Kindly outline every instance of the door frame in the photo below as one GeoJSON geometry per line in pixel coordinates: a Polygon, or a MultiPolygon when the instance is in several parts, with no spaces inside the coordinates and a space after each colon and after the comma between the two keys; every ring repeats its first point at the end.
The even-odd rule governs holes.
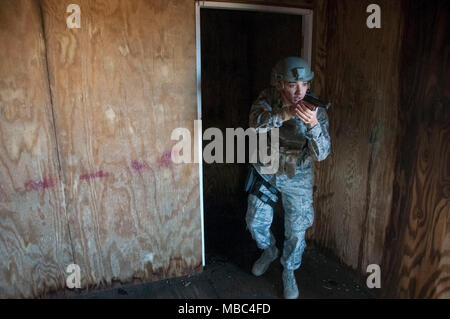
{"type": "Polygon", "coordinates": [[[197,100],[197,105],[198,135],[194,138],[197,138],[198,148],[199,178],[201,224],[202,240],[202,265],[205,266],[205,249],[204,226],[203,186],[203,165],[202,142],[202,111],[201,88],[201,38],[200,17],[202,8],[232,10],[276,13],[298,15],[302,17],[302,33],[299,40],[303,40],[302,47],[302,57],[312,66],[312,48],[313,26],[313,10],[308,9],[267,5],[262,5],[242,3],[223,2],[211,1],[195,1],[195,8],[196,32],[196,78],[197,100]]]}

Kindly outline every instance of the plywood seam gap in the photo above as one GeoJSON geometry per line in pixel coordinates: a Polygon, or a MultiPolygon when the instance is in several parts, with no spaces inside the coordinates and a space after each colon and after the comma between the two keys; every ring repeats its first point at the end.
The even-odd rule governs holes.
{"type": "Polygon", "coordinates": [[[44,16],[42,6],[42,0],[39,0],[39,9],[41,17],[41,30],[44,42],[44,47],[45,55],[44,53],[45,63],[45,70],[47,74],[47,84],[49,91],[52,127],[53,129],[56,147],[56,151],[58,166],[58,176],[62,189],[63,206],[64,210],[65,218],[67,225],[69,239],[70,243],[72,258],[73,262],[76,263],[75,259],[73,243],[71,234],[70,225],[67,213],[67,207],[65,197],[65,184],[64,177],[58,140],[56,128],[56,123],[54,109],[53,97],[53,93],[51,89],[50,74],[50,69],[48,63],[48,51],[47,49],[48,45],[46,36],[45,27],[44,16]]]}
{"type": "Polygon", "coordinates": [[[375,146],[372,142],[369,155],[369,161],[367,169],[367,178],[366,195],[365,210],[364,208],[365,213],[362,225],[361,234],[361,239],[359,247],[358,258],[358,263],[357,268],[362,274],[365,270],[361,268],[362,266],[363,258],[368,256],[364,252],[367,236],[366,236],[369,211],[370,210],[371,190],[371,186],[372,168],[374,160],[374,150],[375,146]]]}

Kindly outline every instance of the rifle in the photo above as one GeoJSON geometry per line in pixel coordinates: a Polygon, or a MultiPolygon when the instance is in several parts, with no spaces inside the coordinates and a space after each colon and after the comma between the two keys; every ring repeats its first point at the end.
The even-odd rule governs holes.
{"type": "Polygon", "coordinates": [[[327,111],[331,106],[331,102],[329,102],[323,101],[318,98],[312,93],[308,91],[303,99],[303,101],[304,101],[314,106],[314,108],[311,108],[309,105],[305,104],[306,107],[312,111],[314,111],[317,107],[321,107],[326,109],[327,111]]]}

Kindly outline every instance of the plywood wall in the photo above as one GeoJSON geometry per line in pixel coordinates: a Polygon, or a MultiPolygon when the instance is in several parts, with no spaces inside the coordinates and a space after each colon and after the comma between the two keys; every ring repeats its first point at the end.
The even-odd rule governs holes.
{"type": "Polygon", "coordinates": [[[126,281],[133,278],[154,279],[182,275],[200,268],[202,259],[198,164],[174,164],[169,156],[175,142],[170,139],[173,128],[188,127],[194,141],[194,121],[197,117],[195,81],[195,35],[194,4],[190,1],[79,1],[81,12],[81,29],[67,29],[65,10],[70,1],[43,1],[43,15],[48,52],[49,74],[53,98],[56,128],[60,150],[67,207],[75,260],[80,265],[86,285],[96,285],[114,280],[126,281]]]}
{"type": "Polygon", "coordinates": [[[64,198],[63,187],[59,172],[58,156],[52,117],[52,100],[50,94],[46,61],[46,49],[43,37],[41,14],[38,2],[25,0],[8,0],[0,2],[0,198],[0,297],[34,297],[42,293],[65,288],[65,268],[73,261],[64,198]]]}
{"type": "Polygon", "coordinates": [[[328,1],[328,13],[325,78],[326,88],[322,93],[334,103],[329,112],[332,152],[327,160],[316,166],[316,183],[317,189],[315,193],[316,219],[310,237],[320,245],[329,249],[348,265],[364,273],[368,264],[381,264],[385,231],[392,201],[392,186],[394,175],[394,162],[399,96],[399,85],[398,66],[402,28],[400,3],[393,1],[379,1],[382,11],[382,29],[369,29],[366,25],[366,9],[370,1],[357,1],[350,0],[337,2],[328,1]]]}
{"type": "Polygon", "coordinates": [[[389,220],[384,248],[383,269],[383,295],[389,297],[395,296],[405,298],[450,298],[450,174],[450,85],[449,5],[447,1],[433,1],[414,3],[405,1],[402,10],[405,14],[405,36],[402,46],[400,70],[401,78],[400,123],[396,161],[392,211],[389,220]]]}
{"type": "Polygon", "coordinates": [[[152,280],[183,275],[202,270],[202,245],[198,164],[175,164],[171,159],[171,148],[177,142],[171,140],[172,129],[180,127],[189,129],[194,140],[194,121],[197,117],[195,67],[195,11],[193,1],[77,1],[81,9],[81,29],[68,29],[66,7],[74,1],[25,1],[2,1],[0,5],[0,39],[2,43],[0,66],[0,148],[0,213],[0,297],[37,297],[51,290],[64,289],[66,282],[66,266],[74,262],[81,267],[81,288],[107,286],[115,281],[152,280]]]}

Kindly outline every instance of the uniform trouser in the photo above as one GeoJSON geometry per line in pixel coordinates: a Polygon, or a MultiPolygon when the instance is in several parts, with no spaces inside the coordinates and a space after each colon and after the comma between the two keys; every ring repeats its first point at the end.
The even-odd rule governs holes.
{"type": "MultiPolygon", "coordinates": [[[[284,209],[284,215],[285,235],[283,251],[281,262],[285,269],[291,270],[295,270],[299,268],[301,264],[302,255],[306,245],[305,238],[305,233],[308,228],[312,226],[314,217],[312,194],[313,180],[313,170],[311,166],[306,169],[297,168],[295,176],[290,180],[286,175],[273,175],[269,178],[269,182],[278,189],[281,193],[282,204],[284,209]]],[[[270,229],[273,218],[273,209],[270,205],[266,204],[254,195],[248,195],[248,207],[246,215],[246,220],[247,226],[259,249],[266,249],[275,244],[275,239],[270,229]]],[[[260,191],[274,199],[276,198],[266,187],[262,185],[260,191]]]]}

